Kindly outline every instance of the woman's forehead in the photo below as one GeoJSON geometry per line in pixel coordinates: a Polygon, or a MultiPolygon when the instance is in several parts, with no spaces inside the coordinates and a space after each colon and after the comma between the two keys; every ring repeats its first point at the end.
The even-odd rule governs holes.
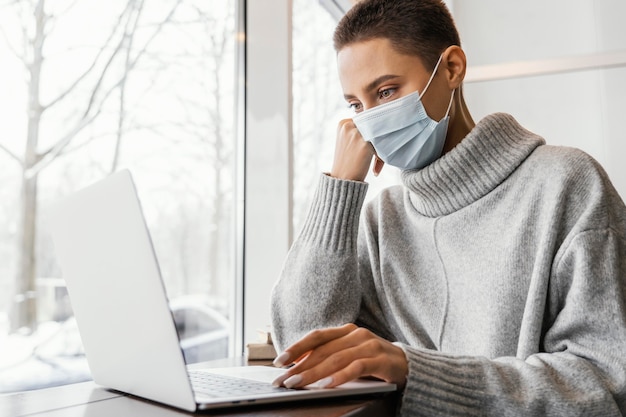
{"type": "Polygon", "coordinates": [[[337,53],[337,58],[339,77],[345,92],[346,88],[356,88],[370,82],[374,79],[386,74],[395,74],[405,76],[422,73],[427,75],[427,71],[418,57],[397,52],[389,40],[382,38],[377,38],[347,45],[337,53]]]}

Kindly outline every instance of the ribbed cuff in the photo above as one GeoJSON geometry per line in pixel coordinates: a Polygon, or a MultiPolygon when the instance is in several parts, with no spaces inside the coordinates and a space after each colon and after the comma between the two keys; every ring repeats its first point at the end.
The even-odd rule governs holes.
{"type": "Polygon", "coordinates": [[[338,179],[322,174],[303,228],[301,234],[303,240],[335,250],[343,250],[353,248],[356,244],[360,212],[363,205],[368,187],[368,183],[338,179]]]}
{"type": "Polygon", "coordinates": [[[425,350],[402,346],[409,362],[409,371],[401,405],[401,415],[421,416],[454,415],[465,416],[480,415],[484,401],[482,396],[484,381],[483,369],[479,361],[474,357],[452,356],[425,350]]]}

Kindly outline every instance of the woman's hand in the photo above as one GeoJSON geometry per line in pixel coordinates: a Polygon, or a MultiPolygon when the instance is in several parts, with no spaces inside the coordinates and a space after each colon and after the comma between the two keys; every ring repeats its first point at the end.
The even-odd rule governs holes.
{"type": "Polygon", "coordinates": [[[357,181],[362,181],[365,179],[373,157],[376,159],[373,168],[374,175],[378,175],[383,168],[384,162],[376,156],[373,146],[364,140],[351,119],[344,119],[339,122],[337,132],[337,136],[333,166],[330,175],[335,178],[357,181]]]}
{"type": "Polygon", "coordinates": [[[360,328],[353,324],[349,324],[339,327],[312,331],[300,340],[289,347],[273,361],[276,366],[283,366],[296,362],[286,373],[274,381],[274,385],[279,386],[283,385],[289,388],[299,388],[314,383],[321,388],[328,388],[337,386],[360,377],[372,376],[397,385],[400,389],[405,385],[408,369],[407,359],[402,349],[388,341],[377,336],[365,328],[360,328]]]}

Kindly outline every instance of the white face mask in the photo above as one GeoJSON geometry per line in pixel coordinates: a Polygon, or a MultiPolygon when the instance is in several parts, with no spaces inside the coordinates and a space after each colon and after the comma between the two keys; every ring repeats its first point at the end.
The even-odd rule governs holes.
{"type": "Polygon", "coordinates": [[[352,119],[365,141],[371,142],[378,156],[386,163],[404,170],[415,169],[420,169],[430,164],[441,156],[446,137],[449,119],[449,113],[454,94],[453,90],[446,114],[438,123],[428,116],[422,103],[421,98],[427,90],[436,73],[443,56],[440,57],[428,82],[421,94],[416,92],[357,114],[352,119]]]}

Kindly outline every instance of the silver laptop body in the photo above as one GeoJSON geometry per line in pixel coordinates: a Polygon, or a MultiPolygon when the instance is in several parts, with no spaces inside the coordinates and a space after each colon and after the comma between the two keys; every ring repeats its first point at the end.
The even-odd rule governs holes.
{"type": "MultiPolygon", "coordinates": [[[[213,398],[193,392],[157,261],[131,174],[128,170],[122,170],[52,205],[47,214],[57,256],[59,260],[94,381],[99,385],[189,411],[293,400],[341,396],[390,391],[395,390],[395,385],[377,381],[363,380],[355,381],[333,389],[315,389],[297,390],[277,389],[265,394],[252,393],[220,398],[213,398]]],[[[245,379],[270,383],[284,371],[277,368],[261,366],[245,366],[208,370],[212,373],[224,375],[230,374],[245,379]]]]}

